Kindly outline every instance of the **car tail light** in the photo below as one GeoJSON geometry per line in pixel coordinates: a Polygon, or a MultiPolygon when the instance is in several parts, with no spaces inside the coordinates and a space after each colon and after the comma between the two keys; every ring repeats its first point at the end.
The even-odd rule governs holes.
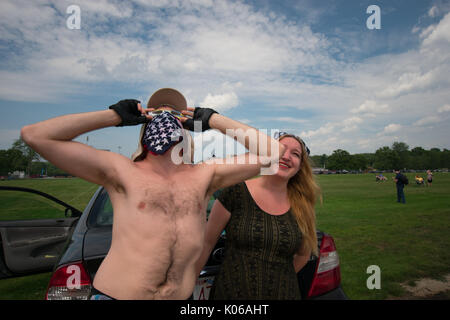
{"type": "Polygon", "coordinates": [[[61,266],[54,272],[49,283],[46,295],[46,300],[86,300],[90,294],[91,288],[91,280],[84,267],[80,261],[72,264],[61,266]]]}
{"type": "Polygon", "coordinates": [[[332,237],[328,235],[324,235],[322,239],[316,271],[308,294],[308,298],[320,295],[332,290],[339,286],[341,281],[339,259],[335,245],[332,237]]]}

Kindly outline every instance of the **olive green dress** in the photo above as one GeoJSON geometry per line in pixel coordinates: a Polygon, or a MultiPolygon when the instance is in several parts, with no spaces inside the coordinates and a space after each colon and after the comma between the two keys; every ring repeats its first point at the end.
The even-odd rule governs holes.
{"type": "Polygon", "coordinates": [[[286,300],[301,299],[297,277],[293,265],[293,256],[301,246],[302,236],[294,217],[290,211],[281,215],[271,215],[261,210],[253,199],[244,182],[224,189],[218,197],[223,206],[231,213],[231,217],[225,229],[226,233],[225,257],[219,273],[216,277],[210,295],[210,299],[223,300],[237,300],[241,299],[262,300],[286,300]]]}

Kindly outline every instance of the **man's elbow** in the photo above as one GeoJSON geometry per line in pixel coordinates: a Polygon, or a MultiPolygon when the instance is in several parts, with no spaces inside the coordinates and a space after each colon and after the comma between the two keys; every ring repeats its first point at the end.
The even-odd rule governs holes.
{"type": "Polygon", "coordinates": [[[20,132],[20,136],[21,138],[27,145],[32,146],[33,144],[33,137],[35,136],[33,133],[33,126],[31,125],[27,125],[23,127],[22,127],[20,132]]]}
{"type": "Polygon", "coordinates": [[[33,149],[36,150],[36,148],[48,142],[48,141],[44,139],[42,135],[39,132],[39,128],[38,128],[33,124],[29,125],[27,125],[21,128],[20,135],[21,139],[29,146],[33,149]]]}

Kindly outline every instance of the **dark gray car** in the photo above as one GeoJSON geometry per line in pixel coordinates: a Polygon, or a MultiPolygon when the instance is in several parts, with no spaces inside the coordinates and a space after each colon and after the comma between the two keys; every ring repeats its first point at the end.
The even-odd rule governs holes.
{"type": "MultiPolygon", "coordinates": [[[[98,268],[106,255],[111,243],[113,216],[113,209],[108,194],[104,188],[99,187],[84,210],[82,214],[76,209],[48,195],[37,192],[40,196],[44,196],[56,202],[65,208],[66,216],[59,219],[53,219],[22,221],[0,221],[0,249],[0,278],[16,276],[53,270],[53,274],[49,284],[45,298],[49,300],[81,300],[87,298],[92,287],[92,281],[98,268]]],[[[302,270],[298,274],[299,283],[303,299],[347,299],[340,285],[341,280],[338,254],[332,237],[322,232],[317,232],[320,254],[319,258],[312,257],[302,270]]],[[[196,284],[192,297],[197,300],[208,299],[210,290],[225,254],[226,233],[223,233],[215,247],[196,284]]],[[[207,213],[208,215],[215,199],[211,199],[208,206],[207,213]]],[[[21,191],[32,192],[28,189],[21,191]]],[[[8,190],[6,186],[2,189],[8,190]]]]}

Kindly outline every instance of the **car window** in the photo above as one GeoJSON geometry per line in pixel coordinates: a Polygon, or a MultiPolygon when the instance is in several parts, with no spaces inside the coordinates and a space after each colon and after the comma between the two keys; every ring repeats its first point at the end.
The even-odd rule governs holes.
{"type": "Polygon", "coordinates": [[[98,196],[90,212],[88,219],[88,227],[94,227],[111,226],[113,222],[113,208],[108,194],[104,188],[98,196]]]}
{"type": "Polygon", "coordinates": [[[62,206],[42,196],[26,192],[6,190],[0,190],[0,221],[25,220],[48,219],[65,218],[65,208],[62,206]]]}

